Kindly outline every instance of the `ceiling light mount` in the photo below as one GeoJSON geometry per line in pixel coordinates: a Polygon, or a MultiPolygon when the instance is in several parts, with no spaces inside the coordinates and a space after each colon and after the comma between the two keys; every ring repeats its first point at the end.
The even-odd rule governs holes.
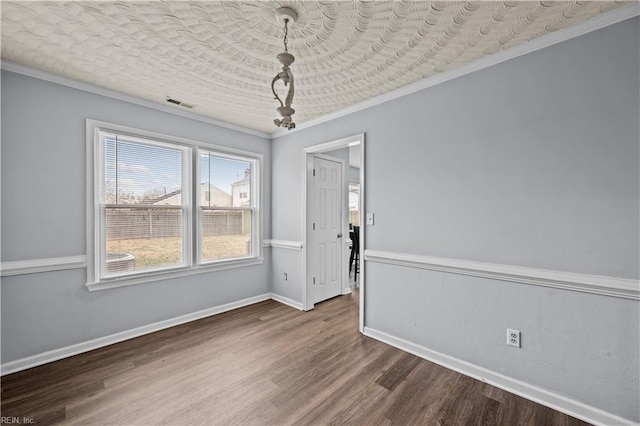
{"type": "Polygon", "coordinates": [[[288,27],[292,27],[296,21],[298,17],[297,13],[292,9],[288,7],[280,7],[275,11],[275,15],[276,19],[281,26],[285,26],[285,20],[287,20],[288,27]]]}
{"type": "Polygon", "coordinates": [[[284,51],[278,54],[277,58],[282,66],[282,70],[274,77],[271,84],[271,88],[275,98],[281,103],[277,110],[283,119],[275,119],[274,124],[279,127],[284,127],[290,130],[296,128],[291,116],[296,112],[291,106],[294,94],[294,78],[290,66],[295,60],[295,57],[288,52],[288,28],[294,24],[298,16],[296,12],[292,9],[287,7],[281,7],[275,11],[276,20],[284,27],[283,45],[284,43],[284,51]],[[284,104],[275,90],[275,83],[281,79],[285,86],[289,86],[286,98],[284,104]]]}

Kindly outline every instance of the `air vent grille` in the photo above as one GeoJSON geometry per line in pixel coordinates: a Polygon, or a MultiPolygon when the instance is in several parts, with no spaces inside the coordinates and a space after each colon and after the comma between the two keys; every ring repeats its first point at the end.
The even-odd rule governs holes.
{"type": "Polygon", "coordinates": [[[187,103],[184,102],[173,98],[167,97],[166,100],[168,102],[188,109],[192,109],[196,106],[195,105],[187,103]]]}

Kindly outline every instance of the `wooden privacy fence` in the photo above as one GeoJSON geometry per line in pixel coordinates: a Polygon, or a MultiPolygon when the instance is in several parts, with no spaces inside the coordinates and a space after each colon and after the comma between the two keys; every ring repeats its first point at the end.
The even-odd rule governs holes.
{"type": "MultiPolygon", "coordinates": [[[[182,211],[177,209],[107,209],[106,215],[107,225],[107,239],[112,240],[171,237],[180,237],[182,233],[182,211]]],[[[218,235],[236,235],[250,232],[247,227],[251,220],[242,220],[246,216],[250,216],[250,212],[246,211],[210,210],[203,210],[202,215],[203,236],[218,235]]]]}

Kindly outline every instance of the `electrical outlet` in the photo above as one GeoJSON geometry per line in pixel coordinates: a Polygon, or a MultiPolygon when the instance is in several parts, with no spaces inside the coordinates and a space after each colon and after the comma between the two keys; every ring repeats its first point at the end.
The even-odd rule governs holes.
{"type": "Polygon", "coordinates": [[[512,346],[519,348],[521,347],[521,332],[517,330],[511,329],[507,329],[507,345],[512,346]]]}
{"type": "Polygon", "coordinates": [[[287,273],[284,273],[284,281],[287,281],[288,277],[287,273]]]}

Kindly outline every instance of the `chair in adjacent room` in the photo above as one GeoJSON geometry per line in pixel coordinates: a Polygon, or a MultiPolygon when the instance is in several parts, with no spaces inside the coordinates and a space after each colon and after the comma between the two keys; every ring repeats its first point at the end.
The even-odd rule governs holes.
{"type": "Polygon", "coordinates": [[[354,281],[358,282],[357,281],[357,275],[359,271],[359,235],[359,226],[353,226],[353,230],[350,233],[350,238],[352,242],[351,249],[349,267],[349,273],[350,275],[353,268],[354,272],[354,281]]]}

